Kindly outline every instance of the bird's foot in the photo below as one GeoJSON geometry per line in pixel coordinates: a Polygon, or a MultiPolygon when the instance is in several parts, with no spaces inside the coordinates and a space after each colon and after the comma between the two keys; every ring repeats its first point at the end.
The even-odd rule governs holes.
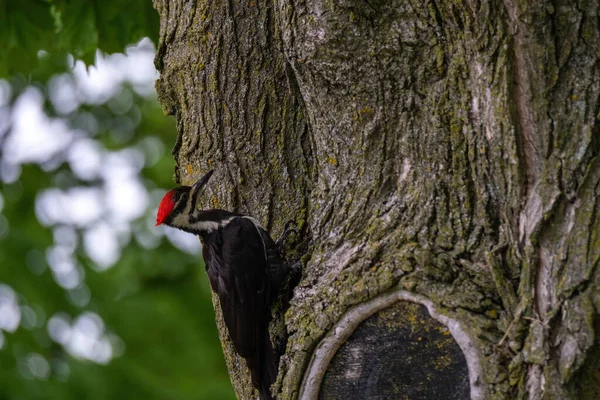
{"type": "Polygon", "coordinates": [[[286,224],[284,228],[284,231],[281,236],[276,242],[276,244],[277,248],[281,250],[290,234],[294,233],[295,234],[297,235],[298,233],[297,229],[291,227],[292,225],[296,227],[298,226],[294,220],[289,220],[286,224]]]}

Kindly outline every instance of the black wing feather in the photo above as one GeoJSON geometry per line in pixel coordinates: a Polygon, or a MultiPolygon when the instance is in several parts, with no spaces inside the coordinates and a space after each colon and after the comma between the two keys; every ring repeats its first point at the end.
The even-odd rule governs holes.
{"type": "Polygon", "coordinates": [[[232,341],[239,355],[245,358],[253,356],[262,345],[265,327],[268,322],[268,284],[266,275],[267,267],[267,261],[265,257],[265,250],[261,236],[252,221],[246,218],[240,217],[233,220],[223,228],[219,235],[220,251],[211,252],[210,256],[205,258],[208,273],[212,287],[219,297],[224,318],[227,327],[232,341]]]}

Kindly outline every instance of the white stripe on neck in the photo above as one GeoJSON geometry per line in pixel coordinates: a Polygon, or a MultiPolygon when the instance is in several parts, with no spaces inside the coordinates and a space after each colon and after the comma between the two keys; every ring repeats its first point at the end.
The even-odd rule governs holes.
{"type": "Polygon", "coordinates": [[[171,224],[177,228],[182,228],[191,230],[210,233],[211,232],[225,226],[231,222],[236,216],[230,217],[217,222],[209,220],[200,220],[193,224],[189,225],[189,219],[188,215],[184,213],[181,213],[175,217],[171,224]]]}

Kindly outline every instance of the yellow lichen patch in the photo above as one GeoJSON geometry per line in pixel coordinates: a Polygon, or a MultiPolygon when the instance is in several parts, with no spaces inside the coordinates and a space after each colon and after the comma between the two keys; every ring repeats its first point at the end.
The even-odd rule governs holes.
{"type": "Polygon", "coordinates": [[[189,175],[193,173],[193,166],[190,164],[188,164],[186,168],[186,173],[189,175]]]}
{"type": "Polygon", "coordinates": [[[579,97],[579,96],[575,94],[573,95],[572,96],[572,100],[577,101],[579,97]]]}
{"type": "Polygon", "coordinates": [[[207,164],[209,168],[211,165],[211,159],[209,159],[211,158],[207,159],[207,164]]]}
{"type": "Polygon", "coordinates": [[[333,166],[337,166],[337,159],[335,157],[331,156],[329,156],[327,161],[328,161],[329,164],[333,166]]]}
{"type": "Polygon", "coordinates": [[[219,204],[216,196],[213,196],[211,200],[212,200],[213,207],[215,208],[219,208],[219,204]]]}
{"type": "Polygon", "coordinates": [[[358,111],[360,115],[367,114],[372,114],[374,112],[372,108],[368,107],[365,107],[358,111]]]}
{"type": "Polygon", "coordinates": [[[434,368],[439,371],[447,368],[451,365],[452,361],[452,357],[448,357],[441,355],[438,359],[434,361],[434,368]]]}

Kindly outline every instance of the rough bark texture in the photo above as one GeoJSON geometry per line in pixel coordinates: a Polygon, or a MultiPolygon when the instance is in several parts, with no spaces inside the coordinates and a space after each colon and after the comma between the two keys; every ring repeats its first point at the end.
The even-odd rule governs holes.
{"type": "MultiPolygon", "coordinates": [[[[336,356],[335,337],[352,339],[352,331],[388,301],[409,301],[425,305],[432,317],[446,325],[463,352],[468,367],[471,398],[592,399],[599,397],[598,368],[600,228],[600,14],[597,1],[563,2],[505,0],[501,2],[456,1],[344,0],[241,1],[153,0],[162,20],[156,63],[162,75],[156,86],[165,111],[176,115],[180,135],[174,150],[177,180],[187,184],[209,167],[217,169],[205,203],[254,215],[277,237],[287,220],[296,220],[302,231],[290,252],[303,254],[304,274],[284,321],[274,328],[273,336],[288,338],[274,391],[280,399],[310,398],[321,381],[315,380],[336,356]]],[[[247,375],[229,343],[221,323],[221,335],[232,381],[240,400],[253,398],[247,375]]],[[[333,383],[325,378],[323,392],[333,383]]]]}

